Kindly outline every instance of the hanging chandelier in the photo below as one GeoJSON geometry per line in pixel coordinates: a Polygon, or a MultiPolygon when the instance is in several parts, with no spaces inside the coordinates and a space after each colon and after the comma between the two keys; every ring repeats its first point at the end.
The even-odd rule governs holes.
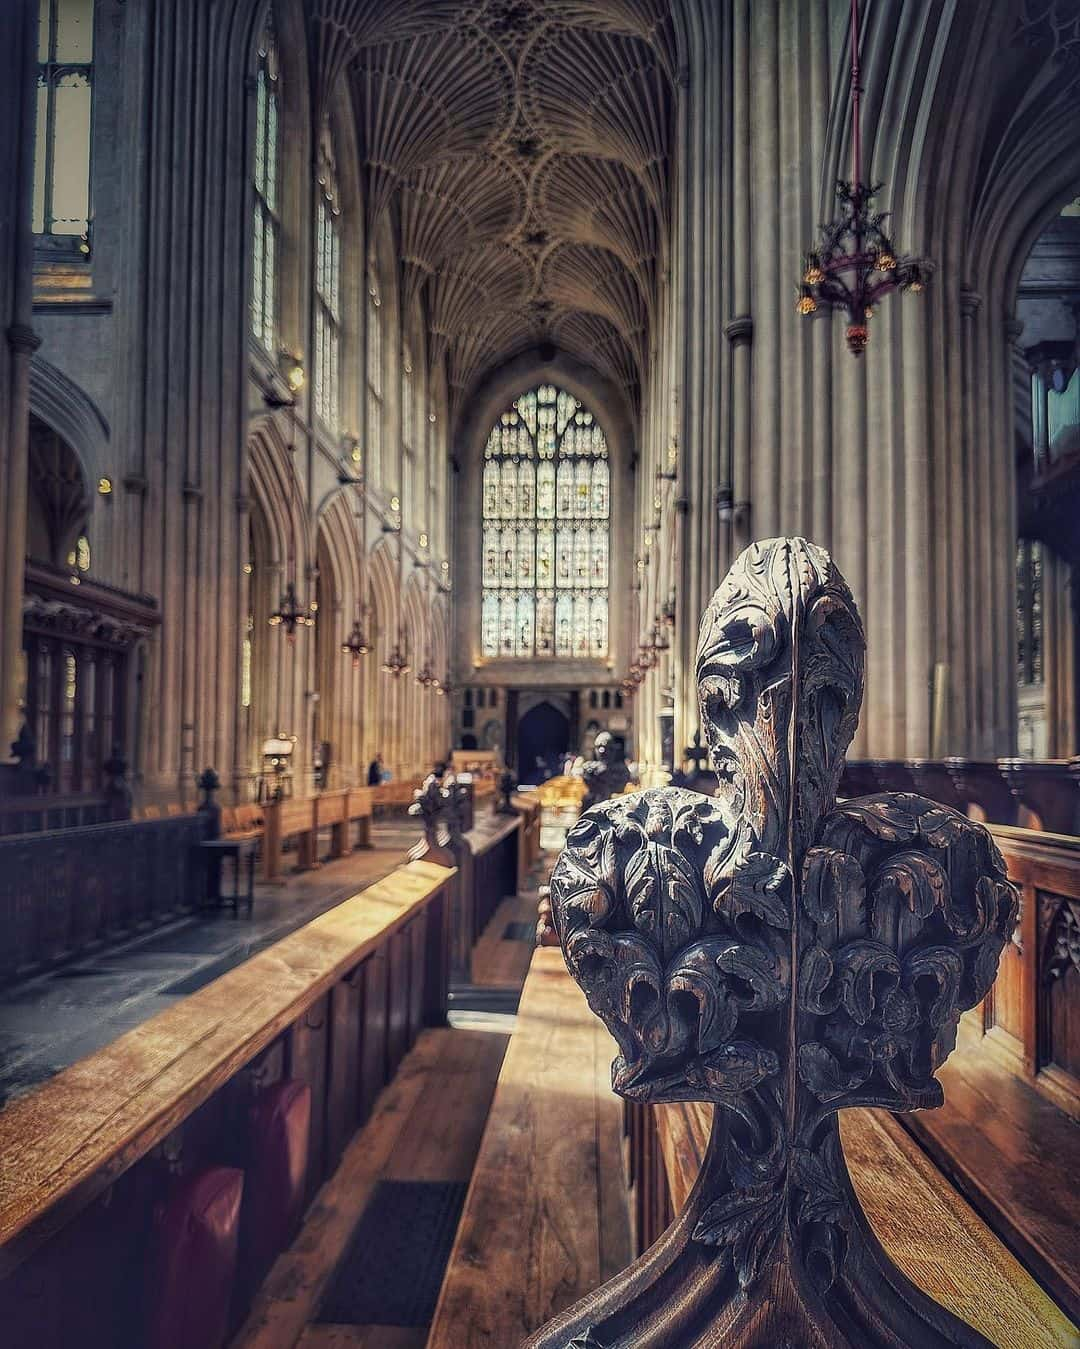
{"type": "Polygon", "coordinates": [[[430,688],[438,685],[439,682],[436,676],[431,672],[429,660],[425,660],[424,664],[414,677],[417,684],[424,688],[430,688]]]}
{"type": "Polygon", "coordinates": [[[821,310],[843,312],[847,315],[846,342],[853,355],[861,357],[869,341],[869,324],[879,302],[894,290],[920,292],[933,273],[933,264],[924,258],[900,257],[884,226],[889,213],[874,211],[873,202],[883,185],[866,183],[861,176],[859,21],[858,0],[851,0],[851,123],[852,165],[850,181],[839,180],[835,186],[839,207],[838,216],[822,228],[818,247],[807,253],[796,311],[805,317],[821,310]]]}
{"type": "MultiPolygon", "coordinates": [[[[341,649],[343,653],[351,656],[352,665],[354,669],[359,667],[361,657],[369,653],[371,648],[364,631],[360,618],[358,616],[347,639],[342,645],[341,649]]],[[[363,615],[364,605],[360,607],[363,615]]]]}
{"type": "Polygon", "coordinates": [[[296,629],[303,626],[314,626],[315,618],[306,607],[299,602],[294,583],[290,579],[281,595],[277,607],[268,620],[271,626],[281,626],[289,643],[295,643],[296,629]]]}
{"type": "Polygon", "coordinates": [[[399,627],[397,641],[382,666],[383,671],[397,678],[406,674],[412,669],[408,660],[407,647],[404,637],[403,630],[399,627]]]}
{"type": "Polygon", "coordinates": [[[341,439],[341,466],[338,473],[338,483],[341,488],[352,486],[358,488],[359,508],[356,514],[360,525],[360,572],[357,616],[348,637],[341,645],[342,653],[350,656],[353,670],[358,669],[361,657],[370,653],[371,647],[367,634],[368,605],[366,600],[367,590],[367,509],[366,476],[362,468],[363,454],[357,436],[345,431],[341,439]],[[353,465],[361,466],[358,476],[353,473],[353,465]]]}

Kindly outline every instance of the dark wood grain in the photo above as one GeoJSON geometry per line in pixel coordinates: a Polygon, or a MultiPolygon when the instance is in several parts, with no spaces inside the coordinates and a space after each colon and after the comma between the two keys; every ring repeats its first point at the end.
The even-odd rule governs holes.
{"type": "MultiPolygon", "coordinates": [[[[696,1183],[674,1222],[634,1265],[528,1339],[528,1349],[760,1349],[764,1344],[934,1349],[985,1346],[985,1338],[923,1293],[891,1262],[862,1215],[839,1142],[838,1114],[847,1107],[880,1106],[897,1111],[933,1108],[943,1099],[935,1073],[953,1049],[960,1014],[985,999],[1016,920],[1020,899],[984,826],[910,791],[837,801],[845,754],[859,721],[865,652],[862,623],[849,590],[827,553],[799,538],[754,543],[737,559],[703,616],[696,659],[701,718],[719,788],[713,798],[672,786],[621,796],[586,810],[569,835],[551,877],[551,916],[570,972],[618,1044],[611,1080],[619,1094],[641,1105],[702,1100],[715,1106],[712,1131],[696,1183]]],[[[638,1211],[662,1209],[663,1189],[645,1151],[638,1211]]]]}

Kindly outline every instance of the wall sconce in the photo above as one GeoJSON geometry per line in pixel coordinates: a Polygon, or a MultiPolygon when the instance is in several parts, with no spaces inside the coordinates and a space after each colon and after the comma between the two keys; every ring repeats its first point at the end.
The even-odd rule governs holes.
{"type": "Polygon", "coordinates": [[[97,489],[99,494],[103,496],[108,496],[112,494],[113,490],[113,482],[110,477],[104,476],[98,479],[97,489]]]}
{"type": "Polygon", "coordinates": [[[749,516],[750,502],[735,502],[731,487],[718,487],[713,498],[718,520],[723,523],[730,524],[740,524],[749,516]]]}
{"type": "Polygon", "coordinates": [[[291,352],[283,348],[279,354],[279,369],[289,390],[294,394],[298,393],[304,386],[305,380],[305,372],[300,354],[291,352]]]}

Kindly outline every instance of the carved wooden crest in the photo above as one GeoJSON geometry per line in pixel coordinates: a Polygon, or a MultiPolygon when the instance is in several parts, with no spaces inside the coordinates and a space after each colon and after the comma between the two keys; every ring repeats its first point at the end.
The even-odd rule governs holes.
{"type": "Polygon", "coordinates": [[[798,538],[754,544],[737,560],[702,618],[697,663],[701,711],[719,791],[712,799],[675,787],[615,799],[586,813],[572,830],[551,879],[553,918],[569,969],[619,1045],[612,1072],[615,1091],[639,1102],[702,1100],[716,1105],[710,1149],[683,1214],[636,1264],[527,1342],[544,1349],[587,1343],[605,1349],[687,1349],[691,1346],[983,1345],[984,1340],[920,1292],[888,1260],[859,1210],[840,1150],[837,1111],[867,1104],[901,1112],[942,1103],[935,1073],[954,1045],[959,1016],[988,992],[1017,914],[1017,896],[988,831],[953,811],[916,795],[884,794],[836,803],[836,791],[862,698],[864,636],[851,594],[826,552],[798,538]]]}

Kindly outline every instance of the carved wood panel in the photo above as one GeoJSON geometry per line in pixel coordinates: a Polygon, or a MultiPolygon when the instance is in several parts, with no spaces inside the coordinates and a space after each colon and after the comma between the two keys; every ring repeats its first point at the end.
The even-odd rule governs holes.
{"type": "Polygon", "coordinates": [[[707,1101],[717,1105],[712,1139],[699,1179],[680,1217],[636,1265],[527,1341],[535,1349],[687,1349],[691,1346],[977,1345],[985,1341],[922,1294],[891,1264],[865,1224],[847,1176],[836,1123],[839,1108],[867,1104],[904,1112],[942,1103],[935,1072],[954,1046],[959,1016],[986,996],[1017,915],[1017,895],[988,831],[954,811],[909,792],[835,801],[846,749],[856,728],[862,693],[864,637],[852,595],[826,552],[801,539],[780,539],[754,545],[737,560],[703,616],[696,662],[702,718],[718,787],[715,797],[668,787],[616,799],[586,812],[571,832],[551,879],[552,914],[568,967],[618,1044],[611,1078],[616,1091],[635,1102],[707,1101]]]}

